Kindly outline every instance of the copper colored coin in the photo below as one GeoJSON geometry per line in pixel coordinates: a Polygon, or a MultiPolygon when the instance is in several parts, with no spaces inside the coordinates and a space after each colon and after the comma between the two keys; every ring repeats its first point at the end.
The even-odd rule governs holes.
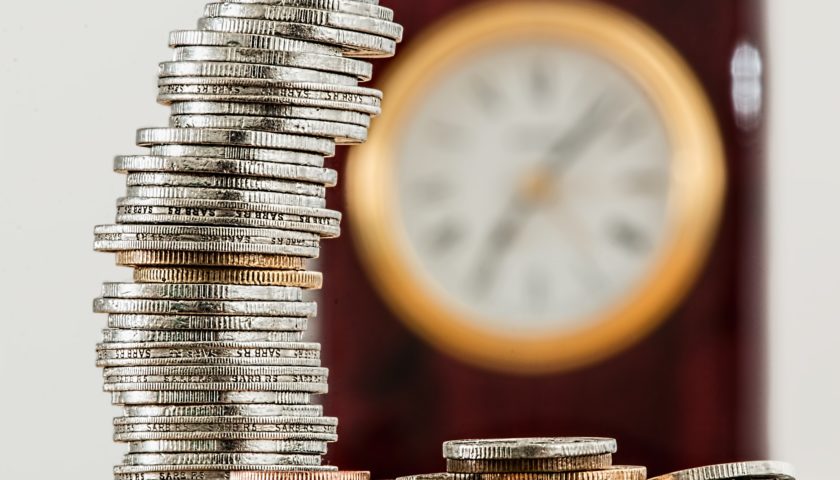
{"type": "Polygon", "coordinates": [[[319,289],[322,285],[323,278],[320,272],[280,270],[204,268],[149,268],[141,267],[134,270],[134,280],[139,283],[172,283],[195,284],[222,284],[268,286],[287,286],[308,289],[319,289]]]}
{"type": "Polygon", "coordinates": [[[117,264],[124,266],[192,266],[215,267],[253,268],[280,270],[301,270],[305,268],[306,258],[280,255],[233,253],[207,252],[175,251],[159,251],[135,250],[116,252],[117,264]]]}
{"type": "Polygon", "coordinates": [[[568,472],[588,470],[596,470],[608,468],[612,465],[612,454],[607,454],[587,456],[546,458],[497,460],[469,460],[447,459],[447,471],[453,473],[476,474],[500,474],[524,472],[543,473],[568,472]]]}
{"type": "Polygon", "coordinates": [[[646,480],[646,468],[635,466],[615,466],[609,468],[597,470],[557,472],[528,472],[477,474],[454,474],[453,480],[646,480]]]}

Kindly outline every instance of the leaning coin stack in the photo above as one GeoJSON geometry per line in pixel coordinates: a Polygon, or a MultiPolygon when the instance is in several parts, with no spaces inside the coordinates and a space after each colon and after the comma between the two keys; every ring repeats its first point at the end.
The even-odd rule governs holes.
{"type": "Polygon", "coordinates": [[[129,443],[129,451],[114,472],[119,479],[368,480],[367,472],[342,472],[321,463],[329,442],[336,441],[337,419],[323,416],[322,407],[310,403],[313,395],[327,392],[327,370],[320,365],[320,344],[301,341],[309,319],[316,315],[316,303],[305,300],[305,291],[321,287],[321,273],[306,271],[306,260],[319,256],[320,239],[338,236],[341,213],[326,209],[325,190],[337,182],[336,172],[323,166],[337,145],[364,142],[371,117],[380,113],[381,92],[357,85],[371,78],[372,64],[359,58],[392,56],[402,33],[390,9],[379,6],[376,0],[242,0],[208,4],[198,30],[172,32],[170,39],[175,58],[160,65],[159,101],[172,107],[169,127],[139,129],[136,144],[149,150],[143,155],[117,156],[114,169],[127,175],[127,195],[118,201],[116,224],[95,228],[95,249],[117,254],[117,264],[134,268],[134,283],[106,283],[93,309],[109,316],[96,361],[104,370],[105,388],[115,404],[124,406],[124,415],[115,419],[115,441],[129,443]]]}
{"type": "Polygon", "coordinates": [[[443,444],[443,454],[446,460],[447,472],[405,477],[399,480],[646,480],[646,471],[645,467],[625,466],[612,466],[612,455],[618,449],[615,439],[588,437],[556,437],[552,438],[532,438],[465,440],[448,441],[443,444]]]}

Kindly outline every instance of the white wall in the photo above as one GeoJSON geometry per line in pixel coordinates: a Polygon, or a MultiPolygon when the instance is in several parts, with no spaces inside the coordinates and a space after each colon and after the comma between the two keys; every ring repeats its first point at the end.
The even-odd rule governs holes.
{"type": "MultiPolygon", "coordinates": [[[[113,154],[134,151],[133,136],[136,127],[164,124],[167,110],[154,104],[156,63],[169,55],[165,42],[169,29],[193,26],[203,1],[146,0],[132,3],[109,0],[21,1],[8,5],[0,26],[0,203],[3,207],[0,222],[0,317],[0,478],[75,478],[108,477],[111,466],[118,462],[124,447],[111,444],[111,417],[117,413],[101,390],[101,379],[93,363],[93,349],[105,320],[89,312],[101,280],[128,278],[128,272],[116,270],[109,255],[91,253],[92,225],[111,221],[123,178],[109,171],[113,154]]],[[[834,470],[840,403],[840,294],[835,277],[840,270],[840,221],[834,209],[840,204],[840,160],[837,153],[840,75],[840,2],[829,0],[771,0],[773,104],[771,195],[771,272],[770,293],[772,370],[770,419],[773,455],[796,462],[804,478],[828,478],[834,470]]]]}
{"type": "Polygon", "coordinates": [[[771,372],[770,423],[772,454],[796,462],[801,478],[828,478],[835,472],[840,426],[840,293],[837,282],[840,263],[840,158],[837,147],[840,136],[840,53],[839,2],[831,0],[771,0],[770,17],[772,108],[770,192],[770,277],[769,292],[771,372]]]}

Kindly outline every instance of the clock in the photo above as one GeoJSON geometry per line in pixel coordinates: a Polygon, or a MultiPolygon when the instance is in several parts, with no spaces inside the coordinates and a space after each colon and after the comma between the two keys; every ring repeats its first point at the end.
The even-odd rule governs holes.
{"type": "Polygon", "coordinates": [[[642,340],[679,304],[694,282],[716,233],[725,191],[724,144],[710,103],[691,69],[670,44],[642,22],[620,10],[595,3],[524,1],[488,4],[467,9],[422,34],[393,64],[381,86],[386,93],[385,115],[378,120],[367,144],[351,153],[346,176],[350,222],[362,262],[382,298],[411,330],[446,354],[481,368],[520,374],[535,374],[579,368],[609,358],[642,340]]]}

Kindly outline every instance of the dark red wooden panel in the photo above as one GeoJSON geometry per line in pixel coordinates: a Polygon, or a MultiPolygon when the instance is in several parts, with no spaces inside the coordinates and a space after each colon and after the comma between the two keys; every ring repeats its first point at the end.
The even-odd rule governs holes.
{"type": "MultiPolygon", "coordinates": [[[[331,447],[330,460],[344,469],[370,469],[378,479],[443,469],[439,444],[448,438],[537,435],[607,435],[619,439],[619,462],[648,465],[653,474],[687,466],[761,456],[764,452],[763,327],[759,305],[762,278],[761,203],[763,168],[761,128],[747,133],[736,128],[730,100],[730,60],[737,42],[747,39],[760,45],[763,13],[758,0],[615,0],[607,2],[639,16],[670,40],[695,69],[715,107],[726,144],[730,181],[723,223],[715,247],[696,287],[667,322],[645,341],[604,363],[566,374],[536,377],[520,377],[496,374],[462,364],[434,350],[407,330],[377,296],[356,256],[349,227],[340,240],[326,242],[322,258],[327,282],[321,312],[324,333],[325,363],[331,370],[327,412],[340,417],[340,441],[331,447]]],[[[462,0],[383,1],[406,27],[405,45],[426,27],[459,7],[477,2],[462,0]]],[[[344,209],[342,187],[332,192],[332,207],[344,209]]],[[[381,76],[391,62],[380,61],[376,73],[381,76]]],[[[341,169],[345,159],[341,153],[334,163],[341,169]]]]}

